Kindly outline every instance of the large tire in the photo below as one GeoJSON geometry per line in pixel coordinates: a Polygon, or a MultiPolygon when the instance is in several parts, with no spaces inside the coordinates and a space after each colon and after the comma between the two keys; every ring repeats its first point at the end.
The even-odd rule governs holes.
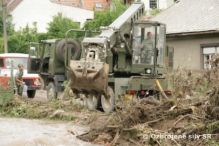
{"type": "Polygon", "coordinates": [[[27,94],[28,98],[34,98],[36,93],[36,90],[27,90],[27,94]]]}
{"type": "Polygon", "coordinates": [[[104,112],[108,114],[112,112],[114,110],[115,106],[115,96],[114,92],[112,88],[108,86],[107,91],[107,95],[101,95],[101,104],[104,112]]]}
{"type": "MultiPolygon", "coordinates": [[[[72,55],[71,59],[77,60],[80,59],[81,51],[81,46],[79,42],[75,40],[71,39],[68,39],[67,42],[67,49],[71,49],[71,53],[72,55]]],[[[66,40],[64,39],[62,40],[60,40],[57,45],[56,50],[56,56],[59,61],[63,63],[64,63],[65,59],[64,60],[65,54],[65,50],[66,40]]]]}
{"type": "Polygon", "coordinates": [[[98,105],[98,97],[93,95],[88,95],[86,98],[86,105],[89,110],[96,110],[98,105]]]}
{"type": "Polygon", "coordinates": [[[47,98],[49,101],[53,99],[56,99],[57,97],[57,93],[55,89],[55,86],[53,82],[50,82],[47,87],[47,98]]]}

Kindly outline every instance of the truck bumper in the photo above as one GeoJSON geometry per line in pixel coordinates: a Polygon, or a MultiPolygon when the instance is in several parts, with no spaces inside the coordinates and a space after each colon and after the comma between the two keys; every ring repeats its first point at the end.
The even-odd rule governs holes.
{"type": "MultiPolygon", "coordinates": [[[[159,91],[159,90],[156,84],[155,79],[148,78],[143,76],[131,76],[133,77],[125,78],[114,78],[113,81],[115,84],[115,96],[117,97],[121,95],[127,94],[127,91],[131,91],[129,92],[134,93],[144,91],[159,91]]],[[[165,78],[157,78],[159,81],[161,85],[164,90],[164,91],[168,90],[167,82],[165,78]]]]}

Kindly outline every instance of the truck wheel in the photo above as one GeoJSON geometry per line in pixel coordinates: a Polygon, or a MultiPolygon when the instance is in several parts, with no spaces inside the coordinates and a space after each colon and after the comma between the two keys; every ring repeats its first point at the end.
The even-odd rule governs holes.
{"type": "Polygon", "coordinates": [[[28,98],[34,98],[36,93],[36,90],[27,90],[27,94],[28,98]]]}
{"type": "Polygon", "coordinates": [[[105,95],[101,95],[101,104],[104,111],[104,112],[108,114],[109,113],[113,111],[115,106],[115,97],[113,89],[110,87],[108,87],[107,90],[107,96],[105,95]]]}
{"type": "Polygon", "coordinates": [[[47,99],[50,100],[57,98],[57,93],[55,89],[55,86],[53,82],[50,82],[47,87],[47,99]]]}
{"type": "Polygon", "coordinates": [[[98,101],[98,97],[93,95],[88,95],[86,98],[86,105],[89,110],[96,110],[97,109],[98,101]]]}

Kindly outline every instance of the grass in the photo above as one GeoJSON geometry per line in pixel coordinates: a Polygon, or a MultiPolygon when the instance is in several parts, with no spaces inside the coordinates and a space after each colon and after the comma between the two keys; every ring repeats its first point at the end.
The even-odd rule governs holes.
{"type": "Polygon", "coordinates": [[[209,146],[218,146],[219,145],[219,141],[214,139],[211,139],[207,140],[206,144],[209,146]]]}
{"type": "Polygon", "coordinates": [[[3,89],[1,86],[0,88],[0,106],[6,106],[9,102],[13,100],[14,94],[12,93],[13,92],[7,89],[3,89]]]}
{"type": "Polygon", "coordinates": [[[46,103],[37,102],[33,101],[29,101],[29,100],[14,96],[13,94],[5,94],[1,94],[0,101],[0,114],[1,116],[12,117],[22,118],[37,119],[47,119],[56,120],[71,121],[76,119],[76,117],[73,113],[75,112],[73,111],[78,111],[81,110],[77,107],[74,108],[74,104],[71,102],[66,103],[62,101],[56,100],[46,103]],[[58,110],[62,110],[63,112],[55,114],[58,110]]]}

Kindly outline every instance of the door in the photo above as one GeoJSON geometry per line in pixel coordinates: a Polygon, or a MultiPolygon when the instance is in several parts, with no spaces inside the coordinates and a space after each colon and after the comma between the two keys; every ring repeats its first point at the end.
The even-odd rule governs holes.
{"type": "Polygon", "coordinates": [[[42,58],[41,60],[41,53],[40,44],[38,43],[31,43],[30,45],[29,52],[28,67],[28,73],[38,73],[40,72],[41,62],[42,58]]]}

